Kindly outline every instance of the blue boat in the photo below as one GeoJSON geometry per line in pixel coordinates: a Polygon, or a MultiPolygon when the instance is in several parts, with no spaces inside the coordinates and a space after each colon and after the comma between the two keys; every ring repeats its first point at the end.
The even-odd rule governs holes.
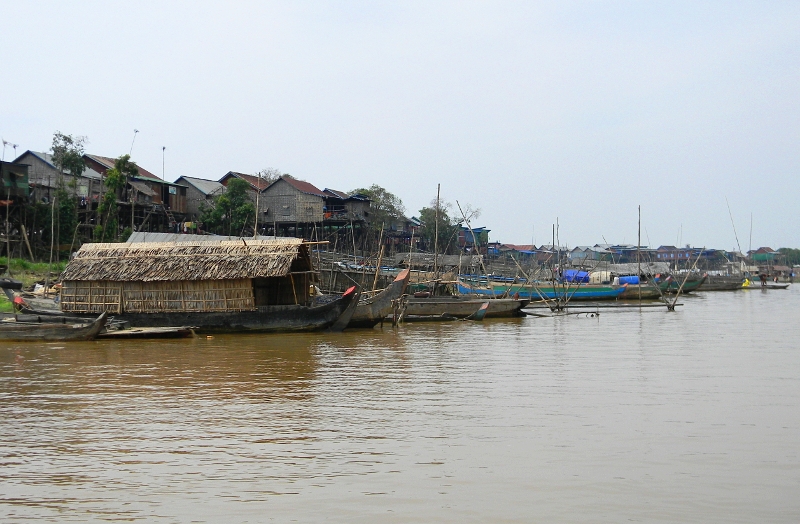
{"type": "Polygon", "coordinates": [[[491,287],[475,287],[467,285],[460,281],[457,285],[459,293],[463,295],[475,294],[484,296],[505,297],[516,297],[533,300],[540,300],[544,298],[551,300],[567,301],[576,300],[586,301],[609,300],[616,300],[625,290],[627,285],[616,285],[573,283],[554,283],[550,282],[529,284],[510,284],[494,283],[491,287]]]}

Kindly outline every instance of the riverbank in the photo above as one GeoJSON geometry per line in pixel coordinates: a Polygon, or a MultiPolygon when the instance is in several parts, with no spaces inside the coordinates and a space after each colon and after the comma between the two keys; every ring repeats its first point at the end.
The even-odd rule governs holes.
{"type": "MultiPolygon", "coordinates": [[[[66,262],[53,263],[51,267],[48,263],[35,263],[22,259],[11,259],[10,266],[6,257],[0,257],[0,266],[7,268],[2,277],[22,281],[24,290],[32,290],[36,283],[43,283],[47,280],[49,269],[49,283],[55,282],[66,266],[66,262]]],[[[3,293],[0,293],[0,312],[9,312],[13,311],[12,305],[3,293]]]]}

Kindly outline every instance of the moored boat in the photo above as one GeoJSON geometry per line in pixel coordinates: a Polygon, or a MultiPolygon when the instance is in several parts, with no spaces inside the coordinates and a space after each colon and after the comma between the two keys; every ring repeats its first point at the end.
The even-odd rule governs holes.
{"type": "Polygon", "coordinates": [[[653,284],[649,282],[643,282],[645,283],[633,284],[629,284],[622,294],[618,297],[622,300],[638,300],[639,298],[648,299],[660,298],[662,296],[662,292],[653,284]]]}
{"type": "Polygon", "coordinates": [[[681,293],[688,293],[698,290],[706,282],[708,275],[698,276],[700,275],[691,275],[687,278],[681,275],[663,277],[657,276],[654,280],[657,284],[663,293],[670,294],[676,294],[680,288],[681,293]]]}
{"type": "Polygon", "coordinates": [[[336,299],[321,306],[313,306],[310,291],[314,275],[308,246],[300,239],[259,240],[109,244],[85,244],[63,271],[60,306],[63,312],[85,315],[104,311],[135,327],[194,326],[197,332],[268,332],[321,330],[333,326],[343,314],[353,312],[348,308],[357,296],[353,287],[336,299]]]}
{"type": "Polygon", "coordinates": [[[395,302],[403,295],[409,281],[410,269],[406,269],[401,272],[389,286],[376,295],[360,300],[347,326],[348,328],[359,327],[373,327],[384,320],[388,316],[392,313],[395,306],[395,302]]]}
{"type": "Polygon", "coordinates": [[[702,287],[697,290],[700,291],[729,291],[742,289],[743,286],[746,279],[744,277],[736,276],[709,275],[702,287]]]}
{"type": "Polygon", "coordinates": [[[533,284],[523,283],[491,283],[491,287],[473,286],[459,280],[457,284],[459,294],[465,295],[475,294],[487,297],[516,297],[532,300],[557,300],[561,301],[582,300],[613,300],[619,297],[626,289],[626,285],[573,283],[549,283],[537,282],[533,284]]]}
{"type": "MultiPolygon", "coordinates": [[[[486,297],[444,296],[415,297],[410,296],[405,299],[402,307],[404,311],[404,318],[410,317],[442,317],[465,318],[478,314],[479,310],[487,303],[486,297]]],[[[488,306],[483,314],[484,318],[492,318],[524,316],[523,308],[528,305],[529,300],[509,298],[488,300],[488,306]]]]}
{"type": "Polygon", "coordinates": [[[107,313],[103,313],[93,321],[87,322],[77,318],[59,317],[45,317],[42,322],[20,321],[13,318],[4,319],[0,324],[0,340],[17,341],[83,341],[95,339],[105,326],[107,317],[107,313]]]}

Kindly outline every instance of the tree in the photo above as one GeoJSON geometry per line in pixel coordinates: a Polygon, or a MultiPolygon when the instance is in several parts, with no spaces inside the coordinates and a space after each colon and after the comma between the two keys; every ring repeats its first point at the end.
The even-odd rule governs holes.
{"type": "Polygon", "coordinates": [[[437,215],[437,201],[433,200],[429,206],[420,210],[420,219],[422,226],[420,229],[420,236],[426,249],[432,251],[436,248],[440,254],[456,253],[456,241],[455,243],[457,233],[460,227],[460,221],[450,217],[448,213],[452,211],[452,204],[440,201],[438,203],[438,242],[436,242],[437,235],[436,231],[437,215]]]}
{"type": "Polygon", "coordinates": [[[51,264],[54,252],[64,232],[69,237],[72,233],[72,229],[77,221],[77,213],[74,199],[70,197],[64,187],[63,176],[67,170],[74,178],[72,188],[77,179],[86,169],[85,163],[83,159],[84,145],[87,141],[86,137],[79,136],[75,137],[56,131],[54,134],[51,149],[53,163],[59,171],[59,176],[56,193],[51,195],[50,223],[50,260],[51,264]],[[68,227],[69,231],[63,231],[64,226],[68,227]],[[61,221],[62,217],[66,220],[66,225],[61,221]]]}
{"type": "Polygon", "coordinates": [[[405,214],[405,209],[401,199],[381,186],[374,184],[367,188],[360,188],[350,191],[351,194],[360,194],[365,196],[370,199],[370,228],[374,231],[380,231],[383,226],[388,226],[389,223],[395,220],[403,219],[405,214]]]}
{"type": "Polygon", "coordinates": [[[130,160],[130,155],[125,154],[117,158],[113,167],[106,172],[104,180],[106,190],[96,212],[101,222],[95,227],[94,236],[97,242],[112,242],[118,240],[118,211],[117,201],[121,196],[129,177],[138,175],[138,166],[130,160]]]}
{"type": "Polygon", "coordinates": [[[75,137],[56,131],[53,137],[51,150],[53,163],[62,175],[68,170],[73,177],[78,177],[85,171],[86,167],[83,157],[84,153],[84,145],[88,141],[86,137],[80,136],[75,137]]]}
{"type": "Polygon", "coordinates": [[[283,176],[290,176],[287,174],[283,174],[279,169],[270,167],[261,170],[254,175],[266,183],[267,186],[271,184],[283,176]]]}
{"type": "Polygon", "coordinates": [[[231,178],[224,193],[214,198],[213,205],[202,209],[200,221],[204,224],[206,230],[219,234],[236,235],[242,235],[245,228],[251,226],[255,212],[255,206],[247,194],[250,183],[238,178],[231,178]]]}

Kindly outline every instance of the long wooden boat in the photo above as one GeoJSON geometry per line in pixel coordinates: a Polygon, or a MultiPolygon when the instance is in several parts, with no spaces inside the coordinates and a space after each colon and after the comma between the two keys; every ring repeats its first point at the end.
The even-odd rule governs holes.
{"type": "Polygon", "coordinates": [[[102,313],[99,317],[88,323],[79,319],[64,317],[47,317],[45,322],[23,322],[15,320],[8,320],[0,322],[0,340],[17,341],[69,341],[94,340],[106,325],[107,313],[102,313]]]}
{"type": "Polygon", "coordinates": [[[605,300],[615,300],[626,290],[626,285],[619,286],[615,285],[572,283],[557,284],[548,283],[522,284],[492,283],[492,288],[486,287],[471,286],[459,280],[457,287],[460,294],[465,295],[476,294],[485,297],[518,297],[523,299],[536,300],[546,299],[563,301],[582,300],[590,301],[605,300]]]}
{"type": "Polygon", "coordinates": [[[129,323],[131,327],[151,327],[194,326],[196,333],[249,332],[293,332],[323,330],[332,327],[340,317],[348,312],[348,307],[353,304],[351,311],[355,308],[356,290],[355,285],[333,301],[317,306],[290,305],[258,306],[256,310],[248,311],[196,312],[181,312],[123,313],[114,317],[129,323]]]}
{"type": "Polygon", "coordinates": [[[678,275],[673,277],[661,278],[657,276],[655,280],[658,284],[662,292],[668,294],[672,294],[676,293],[680,287],[682,293],[688,293],[697,290],[706,282],[708,275],[699,276],[697,275],[692,275],[684,282],[684,276],[678,275]]]}
{"type": "Polygon", "coordinates": [[[729,276],[721,276],[716,275],[708,277],[706,281],[698,291],[729,291],[742,289],[745,281],[745,277],[729,276]]]}
{"type": "Polygon", "coordinates": [[[389,286],[379,293],[371,297],[360,300],[347,326],[348,328],[361,327],[366,327],[371,328],[381,322],[392,313],[395,303],[403,294],[408,284],[410,273],[410,269],[406,269],[401,272],[389,286]]]}
{"type": "Polygon", "coordinates": [[[643,299],[652,299],[662,297],[662,293],[654,284],[647,282],[640,284],[629,284],[622,294],[619,297],[620,300],[637,300],[641,297],[643,299]]]}
{"type": "MultiPolygon", "coordinates": [[[[403,305],[404,311],[404,318],[413,317],[444,317],[465,318],[475,315],[487,302],[486,297],[473,298],[461,296],[431,296],[429,297],[407,297],[403,305]]],[[[489,306],[485,310],[484,317],[489,318],[524,316],[523,308],[528,305],[529,300],[509,298],[501,299],[488,300],[489,306]]]]}
{"type": "Polygon", "coordinates": [[[748,280],[748,283],[742,287],[742,289],[753,290],[765,289],[780,290],[789,288],[790,284],[786,283],[766,282],[762,285],[760,281],[756,280],[752,281],[748,280]]]}

